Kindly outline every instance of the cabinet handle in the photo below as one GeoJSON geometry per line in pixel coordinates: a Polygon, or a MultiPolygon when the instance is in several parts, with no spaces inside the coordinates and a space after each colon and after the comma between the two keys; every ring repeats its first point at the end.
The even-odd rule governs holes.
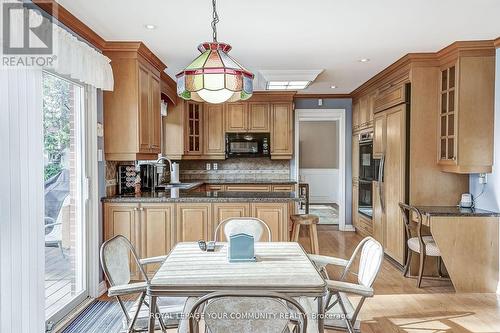
{"type": "Polygon", "coordinates": [[[142,207],[140,207],[139,210],[142,211],[145,209],[142,207]]]}
{"type": "Polygon", "coordinates": [[[139,209],[135,207],[133,210],[136,211],[139,209]]]}

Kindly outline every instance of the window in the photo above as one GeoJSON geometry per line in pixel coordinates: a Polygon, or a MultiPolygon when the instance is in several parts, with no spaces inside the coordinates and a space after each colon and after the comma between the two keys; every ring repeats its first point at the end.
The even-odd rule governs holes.
{"type": "Polygon", "coordinates": [[[46,319],[55,323],[88,297],[87,278],[86,250],[85,196],[84,185],[86,180],[85,171],[85,142],[84,89],[81,85],[44,71],[43,78],[43,101],[45,204],[45,301],[46,319]]]}

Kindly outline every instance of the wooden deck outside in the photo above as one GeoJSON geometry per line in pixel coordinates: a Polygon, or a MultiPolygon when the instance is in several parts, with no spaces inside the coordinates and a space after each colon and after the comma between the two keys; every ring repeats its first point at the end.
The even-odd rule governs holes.
{"type": "Polygon", "coordinates": [[[55,247],[45,247],[45,305],[46,317],[50,316],[72,299],[72,280],[74,276],[71,266],[70,257],[63,257],[61,250],[55,247]]]}

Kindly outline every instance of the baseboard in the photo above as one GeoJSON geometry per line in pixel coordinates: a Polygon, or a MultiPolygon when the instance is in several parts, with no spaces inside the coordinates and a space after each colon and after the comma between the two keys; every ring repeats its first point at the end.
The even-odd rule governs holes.
{"type": "Polygon", "coordinates": [[[99,297],[106,293],[107,290],[107,286],[105,281],[101,281],[99,284],[98,289],[98,297],[99,297]]]}
{"type": "Polygon", "coordinates": [[[345,225],[339,230],[346,232],[354,232],[356,231],[353,225],[345,225]]]}

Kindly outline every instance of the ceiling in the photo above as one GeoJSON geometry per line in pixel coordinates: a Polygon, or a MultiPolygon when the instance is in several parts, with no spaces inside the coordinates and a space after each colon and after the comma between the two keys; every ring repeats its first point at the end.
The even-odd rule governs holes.
{"type": "MultiPolygon", "coordinates": [[[[230,54],[247,68],[256,73],[260,70],[324,70],[313,83],[303,93],[349,93],[377,73],[407,53],[436,51],[458,40],[494,39],[500,36],[500,0],[415,0],[411,1],[391,0],[232,0],[218,0],[218,9],[220,20],[218,26],[218,40],[234,46],[230,54]],[[358,62],[363,58],[370,58],[369,63],[358,62]]],[[[196,48],[199,43],[211,39],[211,0],[206,0],[57,0],[66,8],[106,40],[142,40],[168,67],[166,71],[172,78],[199,54],[196,48]],[[145,24],[153,24],[158,27],[154,30],[146,29],[145,24]]]]}

